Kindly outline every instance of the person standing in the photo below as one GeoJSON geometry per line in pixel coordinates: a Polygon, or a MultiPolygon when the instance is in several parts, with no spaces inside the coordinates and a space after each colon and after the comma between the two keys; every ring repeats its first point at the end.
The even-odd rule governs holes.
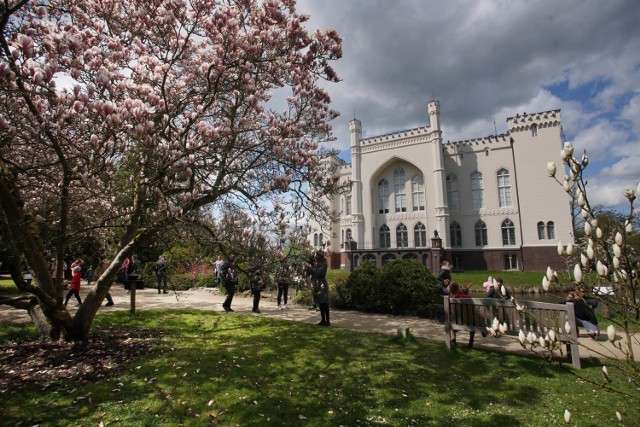
{"type": "Polygon", "coordinates": [[[260,313],[259,306],[261,295],[262,290],[264,290],[266,285],[266,281],[264,276],[260,270],[258,270],[255,275],[250,284],[253,295],[253,307],[252,311],[255,313],[260,313]]]}
{"type": "Polygon", "coordinates": [[[215,268],[216,284],[219,288],[223,283],[222,270],[225,263],[220,255],[218,255],[216,260],[214,264],[215,268]]]}
{"type": "Polygon", "coordinates": [[[318,251],[315,256],[314,264],[306,263],[306,272],[311,276],[313,283],[313,291],[316,297],[316,301],[320,308],[321,320],[317,325],[326,326],[330,326],[329,299],[329,286],[326,277],[328,267],[323,251],[318,251]]]}
{"type": "Polygon", "coordinates": [[[222,305],[226,313],[235,311],[231,308],[231,304],[235,293],[237,282],[237,272],[235,266],[235,258],[231,257],[222,267],[222,274],[223,284],[225,288],[227,294],[225,299],[222,305]]]}
{"type": "Polygon", "coordinates": [[[452,279],[451,272],[452,268],[448,260],[444,260],[441,265],[440,270],[438,274],[437,279],[440,283],[441,287],[441,293],[446,294],[449,284],[452,279]]]}
{"type": "Polygon", "coordinates": [[[167,266],[165,257],[161,255],[157,261],[155,270],[157,281],[157,286],[158,294],[165,293],[163,294],[168,294],[167,285],[168,285],[167,266]]]}
{"type": "Polygon", "coordinates": [[[287,309],[288,296],[289,280],[287,276],[288,272],[288,268],[286,264],[284,264],[277,280],[277,305],[279,310],[287,309]],[[284,305],[280,305],[282,301],[284,301],[284,305]]]}
{"type": "MultiPolygon", "coordinates": [[[[96,270],[96,275],[99,279],[104,273],[107,269],[110,263],[106,258],[105,255],[100,255],[99,261],[96,270]]],[[[104,305],[109,306],[113,306],[114,302],[110,293],[111,292],[107,292],[106,295],[107,303],[104,305]]]]}
{"type": "Polygon", "coordinates": [[[85,273],[85,278],[87,282],[87,285],[90,286],[92,281],[93,275],[93,268],[94,267],[90,266],[89,267],[85,273]]]}
{"type": "Polygon", "coordinates": [[[85,262],[79,257],[75,262],[71,264],[72,275],[68,293],[67,293],[64,304],[66,306],[71,296],[74,294],[80,306],[82,302],[79,292],[81,286],[82,274],[82,264],[85,262]]]}

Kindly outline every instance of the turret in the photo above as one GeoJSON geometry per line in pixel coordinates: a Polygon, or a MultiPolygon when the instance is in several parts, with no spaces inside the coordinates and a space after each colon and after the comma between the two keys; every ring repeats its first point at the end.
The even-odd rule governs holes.
{"type": "Polygon", "coordinates": [[[352,211],[353,239],[361,246],[364,241],[364,234],[363,197],[362,192],[363,190],[361,172],[361,147],[360,143],[362,135],[362,126],[360,120],[354,119],[349,122],[352,168],[352,174],[351,178],[352,186],[351,198],[352,202],[352,211]]]}

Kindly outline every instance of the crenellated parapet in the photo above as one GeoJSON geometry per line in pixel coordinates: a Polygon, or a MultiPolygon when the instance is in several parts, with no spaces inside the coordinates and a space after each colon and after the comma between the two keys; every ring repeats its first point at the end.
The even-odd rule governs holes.
{"type": "Polygon", "coordinates": [[[530,114],[525,113],[521,115],[516,114],[516,116],[507,118],[507,124],[509,132],[513,133],[525,131],[529,131],[534,127],[541,129],[549,127],[553,127],[560,126],[561,123],[560,118],[560,109],[552,110],[530,114]]]}

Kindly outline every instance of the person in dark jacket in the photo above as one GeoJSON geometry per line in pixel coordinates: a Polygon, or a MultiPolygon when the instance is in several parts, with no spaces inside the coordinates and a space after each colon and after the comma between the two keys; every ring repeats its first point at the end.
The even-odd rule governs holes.
{"type": "Polygon", "coordinates": [[[314,259],[314,264],[306,263],[305,268],[306,272],[312,277],[313,287],[312,291],[316,297],[316,300],[320,308],[321,320],[317,325],[326,326],[330,326],[329,299],[329,286],[326,277],[328,266],[323,252],[318,251],[314,259]]]}
{"type": "Polygon", "coordinates": [[[277,305],[279,310],[287,309],[288,296],[289,280],[287,276],[288,270],[287,264],[283,264],[282,269],[279,274],[277,281],[277,289],[278,287],[277,296],[277,305]],[[282,300],[285,304],[281,305],[282,300]]]}
{"type": "Polygon", "coordinates": [[[265,277],[262,272],[258,270],[255,274],[253,278],[250,283],[251,289],[252,294],[253,292],[253,307],[252,311],[255,313],[260,313],[259,306],[260,301],[261,297],[261,292],[265,289],[266,285],[266,281],[265,277]]]}
{"type": "Polygon", "coordinates": [[[595,307],[587,302],[582,296],[575,292],[570,292],[565,298],[565,302],[572,302],[574,305],[574,313],[577,324],[584,327],[590,337],[594,339],[598,338],[600,331],[594,309],[595,307]]]}
{"type": "Polygon", "coordinates": [[[235,310],[231,309],[231,304],[235,293],[237,282],[237,273],[235,265],[235,258],[231,257],[222,267],[222,274],[223,284],[225,288],[227,294],[225,300],[222,305],[226,313],[227,312],[232,312],[235,310]]]}
{"type": "Polygon", "coordinates": [[[444,260],[441,265],[440,270],[438,274],[437,279],[440,283],[441,287],[441,293],[445,295],[448,291],[448,287],[450,283],[452,278],[451,273],[452,268],[448,260],[444,260]]]}

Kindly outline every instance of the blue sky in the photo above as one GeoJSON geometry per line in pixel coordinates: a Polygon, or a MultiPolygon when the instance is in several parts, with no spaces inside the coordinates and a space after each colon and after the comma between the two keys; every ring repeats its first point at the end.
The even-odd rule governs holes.
{"type": "Polygon", "coordinates": [[[337,141],[332,146],[340,149],[345,160],[349,161],[348,122],[354,115],[362,121],[364,137],[427,125],[426,103],[434,96],[441,101],[444,140],[452,141],[486,136],[494,133],[494,120],[499,132],[506,132],[506,118],[517,114],[560,109],[566,140],[572,142],[580,153],[586,148],[591,161],[588,170],[588,195],[593,206],[620,207],[626,202],[621,192],[640,183],[640,24],[640,2],[636,0],[543,0],[533,1],[481,0],[434,1],[428,0],[298,0],[298,12],[311,15],[307,29],[334,27],[343,38],[343,58],[334,65],[343,82],[327,86],[335,109],[343,114],[332,124],[337,141]]]}

